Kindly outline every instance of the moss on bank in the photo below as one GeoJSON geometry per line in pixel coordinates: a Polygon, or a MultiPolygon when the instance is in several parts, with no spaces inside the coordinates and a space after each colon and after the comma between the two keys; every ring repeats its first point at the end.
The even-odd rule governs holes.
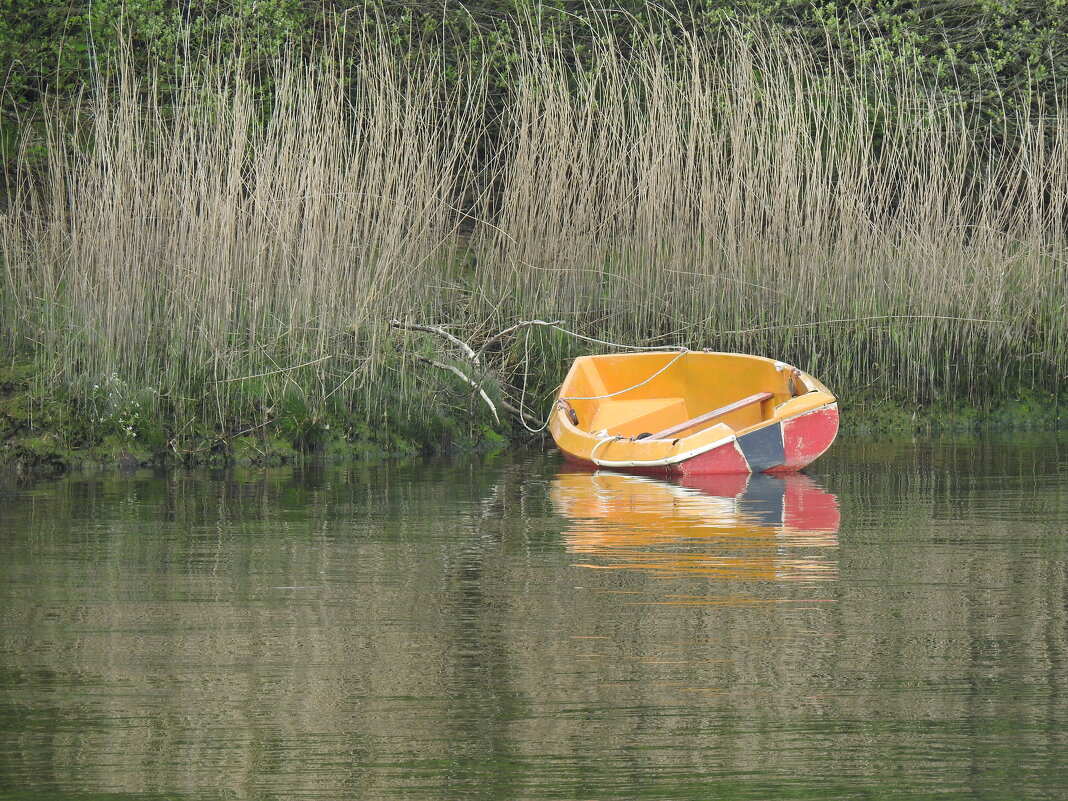
{"type": "MultiPolygon", "coordinates": [[[[44,393],[32,365],[16,364],[0,368],[0,463],[24,472],[60,473],[74,468],[219,465],[276,465],[306,461],[353,461],[454,451],[494,450],[529,439],[525,431],[503,424],[496,429],[482,422],[461,419],[462,410],[457,406],[454,420],[436,420],[433,425],[373,428],[359,419],[300,419],[291,415],[250,426],[239,420],[224,428],[143,417],[135,411],[121,409],[93,418],[74,397],[44,393]]],[[[898,403],[881,397],[842,394],[842,431],[854,433],[923,433],[1010,430],[1052,430],[1060,427],[1068,412],[1064,398],[1023,389],[1010,398],[994,402],[987,408],[955,404],[947,399],[928,406],[898,403]]]]}
{"type": "Polygon", "coordinates": [[[477,422],[422,419],[419,424],[370,426],[360,417],[325,419],[319,416],[299,417],[290,412],[256,424],[236,420],[225,426],[210,426],[200,422],[157,419],[130,406],[104,411],[87,409],[85,401],[68,394],[46,393],[34,367],[23,362],[0,367],[0,463],[26,472],[57,473],[74,468],[98,466],[117,467],[223,465],[276,465],[312,460],[344,461],[387,458],[453,450],[472,451],[499,449],[507,442],[505,435],[477,422]]]}
{"type": "Polygon", "coordinates": [[[862,434],[871,433],[916,433],[1018,431],[1055,430],[1061,428],[1068,417],[1068,402],[1061,396],[1021,387],[1008,397],[992,400],[988,406],[982,407],[947,399],[924,405],[894,402],[888,399],[860,396],[852,401],[847,399],[840,401],[843,431],[862,434]]]}

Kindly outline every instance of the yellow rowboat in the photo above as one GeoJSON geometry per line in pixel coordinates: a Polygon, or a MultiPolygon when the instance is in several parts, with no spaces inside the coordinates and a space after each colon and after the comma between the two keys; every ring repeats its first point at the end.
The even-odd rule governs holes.
{"type": "Polygon", "coordinates": [[[655,474],[696,474],[795,471],[809,464],[829,448],[839,428],[836,398],[815,378],[781,361],[742,354],[681,351],[580,357],[574,362],[560,390],[550,421],[550,433],[568,461],[585,466],[655,474]]]}

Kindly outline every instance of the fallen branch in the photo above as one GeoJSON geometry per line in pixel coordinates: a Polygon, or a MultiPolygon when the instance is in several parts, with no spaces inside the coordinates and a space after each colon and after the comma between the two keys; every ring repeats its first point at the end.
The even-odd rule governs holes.
{"type": "Polygon", "coordinates": [[[487,394],[482,388],[479,383],[455,366],[442,363],[423,356],[419,356],[420,361],[447,371],[454,373],[468,384],[475,389],[492,411],[496,420],[499,424],[500,420],[497,410],[495,406],[487,394]]]}
{"type": "Polygon", "coordinates": [[[521,321],[499,332],[488,339],[479,349],[478,354],[485,353],[491,346],[507,336],[517,331],[522,328],[527,328],[537,326],[556,328],[563,325],[563,320],[550,321],[534,320],[528,321],[521,321]]]}
{"type": "MultiPolygon", "coordinates": [[[[493,412],[499,423],[499,417],[496,408],[488,396],[475,380],[454,366],[435,361],[426,357],[419,356],[421,362],[452,372],[458,376],[470,386],[478,391],[480,395],[493,412]]],[[[504,411],[517,417],[531,425],[537,425],[541,428],[545,428],[543,422],[538,420],[531,415],[506,400],[500,399],[499,404],[504,411]]]]}
{"type": "MultiPolygon", "coordinates": [[[[483,358],[491,348],[506,337],[514,335],[519,331],[536,327],[551,328],[578,339],[619,349],[646,351],[687,351],[683,346],[638,346],[621,344],[582,335],[564,328],[562,320],[522,320],[487,337],[477,349],[440,326],[411,323],[394,319],[389,322],[390,328],[432,334],[458,349],[461,356],[471,364],[473,370],[470,374],[453,365],[422,356],[417,357],[424,363],[451,372],[478,393],[493,413],[496,420],[500,422],[497,407],[482,388],[485,381],[492,376],[495,382],[504,389],[509,386],[499,371],[485,366],[483,358]]],[[[522,397],[517,405],[502,397],[498,402],[501,409],[519,419],[530,434],[543,435],[547,425],[546,421],[540,420],[523,410],[522,397]]]]}
{"type": "Polygon", "coordinates": [[[420,331],[437,335],[457,346],[476,368],[482,368],[479,356],[472,347],[444,329],[439,326],[429,326],[403,322],[395,319],[389,322],[391,328],[406,330],[420,331]]]}
{"type": "Polygon", "coordinates": [[[492,376],[495,382],[503,388],[508,385],[498,372],[485,366],[482,357],[490,347],[506,337],[522,329],[537,326],[558,328],[563,321],[547,321],[537,320],[521,321],[489,337],[476,349],[440,326],[418,324],[392,320],[389,324],[391,328],[432,334],[453,345],[472,366],[473,374],[468,373],[456,366],[424,356],[418,357],[421,362],[452,373],[479,394],[483,401],[493,413],[495,420],[500,421],[497,407],[519,419],[529,431],[540,433],[544,428],[544,423],[525,411],[521,402],[518,406],[501,397],[495,405],[483,388],[485,381],[492,376]]]}

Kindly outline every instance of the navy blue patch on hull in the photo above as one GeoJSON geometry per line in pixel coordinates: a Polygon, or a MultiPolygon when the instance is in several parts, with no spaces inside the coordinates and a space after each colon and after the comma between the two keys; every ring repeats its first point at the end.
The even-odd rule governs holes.
{"type": "Polygon", "coordinates": [[[738,443],[753,472],[758,472],[781,465],[785,462],[785,454],[781,426],[778,422],[747,434],[738,438],[738,443]]]}

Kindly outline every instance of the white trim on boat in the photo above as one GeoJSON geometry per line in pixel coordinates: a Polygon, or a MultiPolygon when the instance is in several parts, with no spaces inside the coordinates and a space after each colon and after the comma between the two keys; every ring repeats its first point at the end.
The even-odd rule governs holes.
{"type": "Polygon", "coordinates": [[[817,412],[833,409],[837,410],[837,400],[831,402],[802,412],[783,419],[781,422],[784,423],[805,417],[817,412]]]}
{"type": "Polygon", "coordinates": [[[737,441],[734,434],[713,442],[684,452],[659,459],[641,460],[609,460],[599,459],[594,456],[596,446],[591,453],[590,460],[599,467],[613,468],[630,467],[657,467],[674,465],[688,460],[729,443],[737,441]]]}

